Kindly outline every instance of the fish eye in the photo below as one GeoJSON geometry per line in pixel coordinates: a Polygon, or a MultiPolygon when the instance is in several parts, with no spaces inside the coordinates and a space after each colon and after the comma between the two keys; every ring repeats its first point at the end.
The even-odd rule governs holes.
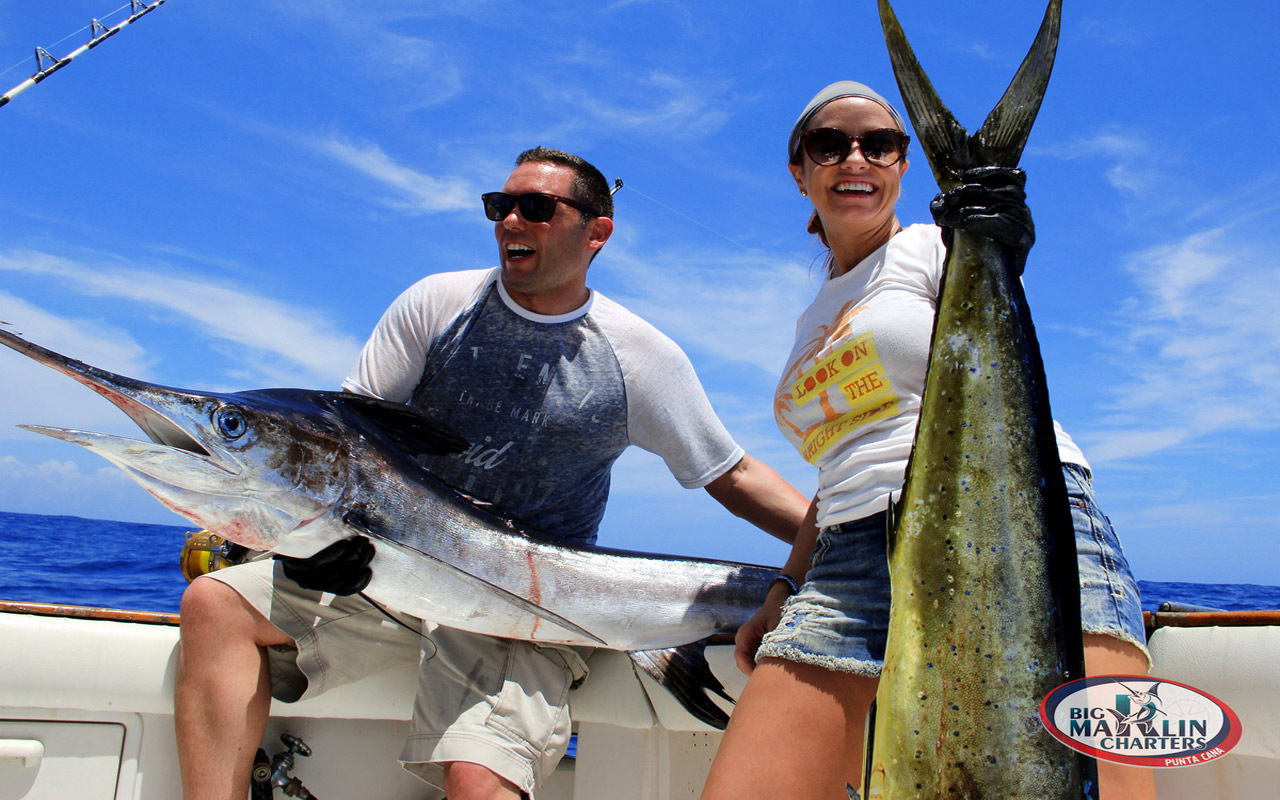
{"type": "Polygon", "coordinates": [[[215,427],[222,436],[229,440],[234,440],[243,436],[247,431],[248,427],[246,419],[241,412],[233,408],[224,408],[216,412],[214,419],[215,427]]]}

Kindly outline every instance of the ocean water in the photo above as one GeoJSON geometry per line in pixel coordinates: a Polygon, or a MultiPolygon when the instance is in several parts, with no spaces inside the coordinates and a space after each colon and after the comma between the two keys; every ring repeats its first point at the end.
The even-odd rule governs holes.
{"type": "MultiPolygon", "coordinates": [[[[0,600],[64,604],[176,613],[186,582],[179,569],[179,553],[190,528],[86,519],[75,517],[0,512],[0,600]]],[[[1161,602],[1172,601],[1227,610],[1280,609],[1280,587],[1245,584],[1209,584],[1139,581],[1144,610],[1155,611],[1161,602]]]]}

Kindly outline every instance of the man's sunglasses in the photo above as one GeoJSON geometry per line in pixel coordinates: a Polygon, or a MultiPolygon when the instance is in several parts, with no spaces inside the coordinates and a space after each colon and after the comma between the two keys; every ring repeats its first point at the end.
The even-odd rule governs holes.
{"type": "Polygon", "coordinates": [[[482,195],[485,214],[488,219],[496,222],[504,219],[518,206],[522,217],[528,222],[539,223],[549,221],[555,214],[557,203],[564,203],[592,217],[600,216],[598,212],[587,205],[566,197],[552,194],[531,192],[517,195],[513,195],[502,192],[490,192],[482,195]]]}
{"type": "Polygon", "coordinates": [[[865,159],[873,165],[885,167],[895,164],[905,155],[910,138],[900,131],[892,129],[876,129],[858,136],[852,136],[834,128],[818,128],[805,132],[801,138],[801,147],[813,162],[820,166],[831,166],[842,162],[849,157],[855,144],[865,159]]]}

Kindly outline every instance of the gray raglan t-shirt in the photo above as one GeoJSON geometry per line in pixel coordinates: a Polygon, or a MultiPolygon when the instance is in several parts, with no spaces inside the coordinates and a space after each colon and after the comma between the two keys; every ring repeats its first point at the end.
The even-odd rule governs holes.
{"type": "Polygon", "coordinates": [[[580,309],[560,316],[540,316],[521,307],[507,295],[495,269],[430,275],[406,290],[384,314],[362,352],[355,371],[342,385],[348,390],[414,406],[471,442],[465,453],[449,456],[420,455],[420,462],[445,481],[561,541],[593,544],[608,495],[611,465],[628,445],[633,444],[660,455],[683,487],[703,487],[741,460],[743,454],[715,415],[688,359],[676,344],[640,318],[595,291],[580,309]]]}

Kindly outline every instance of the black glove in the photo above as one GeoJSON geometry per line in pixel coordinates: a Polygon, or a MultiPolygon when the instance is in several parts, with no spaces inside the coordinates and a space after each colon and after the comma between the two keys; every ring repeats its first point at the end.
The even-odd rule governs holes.
{"type": "Polygon", "coordinates": [[[936,223],[943,228],[944,243],[950,248],[952,230],[957,229],[989,238],[1005,246],[1013,257],[1020,275],[1035,237],[1033,220],[1025,201],[1025,174],[1022,170],[998,167],[981,167],[960,172],[961,184],[953,189],[938,194],[929,206],[936,223]]]}
{"type": "Polygon", "coordinates": [[[281,562],[284,574],[303,588],[346,596],[362,591],[371,580],[372,572],[369,565],[375,553],[375,547],[369,539],[363,536],[357,536],[338,541],[307,558],[290,557],[277,554],[272,557],[281,562]]]}

